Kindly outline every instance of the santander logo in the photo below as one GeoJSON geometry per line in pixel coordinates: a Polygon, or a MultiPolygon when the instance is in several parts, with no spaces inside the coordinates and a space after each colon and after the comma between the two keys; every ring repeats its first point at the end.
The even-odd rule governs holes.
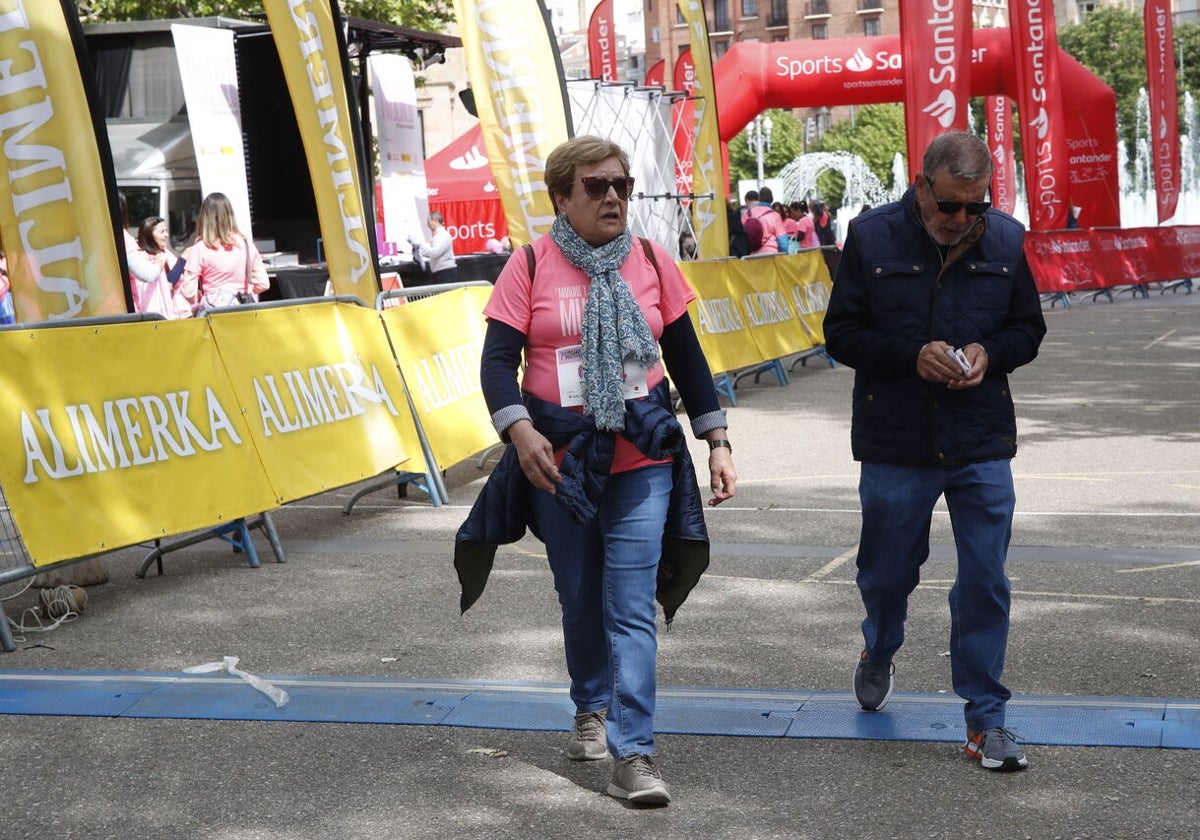
{"type": "Polygon", "coordinates": [[[924,107],[923,112],[936,119],[942,128],[949,128],[954,122],[957,108],[956,97],[951,89],[943,89],[934,102],[924,107]]]}
{"type": "Polygon", "coordinates": [[[480,153],[477,147],[474,145],[462,155],[453,159],[449,163],[449,168],[456,170],[468,170],[480,168],[487,166],[489,162],[486,156],[480,153]]]}
{"type": "Polygon", "coordinates": [[[856,72],[865,72],[872,69],[874,66],[872,59],[866,54],[862,48],[859,48],[850,59],[848,59],[845,66],[850,70],[856,72]]]}

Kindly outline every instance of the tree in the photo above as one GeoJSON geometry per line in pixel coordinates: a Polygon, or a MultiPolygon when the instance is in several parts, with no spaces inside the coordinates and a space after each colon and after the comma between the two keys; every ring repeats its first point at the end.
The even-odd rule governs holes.
{"type": "MultiPolygon", "coordinates": [[[[804,126],[789,110],[771,109],[762,114],[772,120],[772,130],[770,138],[770,150],[764,153],[764,177],[772,177],[804,151],[804,126]]],[[[750,147],[748,139],[749,133],[748,127],[730,141],[728,145],[731,182],[735,185],[741,180],[757,180],[757,153],[750,147]]]]}
{"type": "MultiPolygon", "coordinates": [[[[77,4],[81,21],[87,23],[217,16],[247,19],[264,16],[262,0],[80,0],[77,4]]],[[[346,15],[428,31],[439,31],[454,18],[452,9],[445,0],[340,0],[340,10],[346,15]]]]}
{"type": "MultiPolygon", "coordinates": [[[[1147,85],[1147,74],[1143,21],[1142,15],[1117,6],[1104,6],[1089,14],[1082,23],[1065,26],[1059,32],[1059,45],[1114,90],[1122,139],[1126,145],[1131,162],[1135,158],[1136,130],[1136,106],[1139,90],[1147,85]]],[[[1195,93],[1200,87],[1200,24],[1182,24],[1174,27],[1176,45],[1177,81],[1181,103],[1185,92],[1195,93]]]]}
{"type": "MultiPolygon", "coordinates": [[[[813,145],[813,150],[826,152],[845,151],[859,156],[885,186],[893,186],[893,164],[896,153],[906,153],[906,139],[903,106],[897,102],[857,107],[853,118],[834,125],[813,145]]],[[[835,171],[827,171],[818,178],[817,191],[831,208],[840,208],[845,187],[844,177],[835,171]]]]}

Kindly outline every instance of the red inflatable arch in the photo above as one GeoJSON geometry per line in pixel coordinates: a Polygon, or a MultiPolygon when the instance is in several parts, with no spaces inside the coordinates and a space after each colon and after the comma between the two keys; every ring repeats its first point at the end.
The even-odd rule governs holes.
{"type": "MultiPolygon", "coordinates": [[[[738,42],[713,67],[721,139],[725,143],[738,134],[754,117],[769,108],[794,108],[885,103],[904,100],[899,36],[766,43],[738,42]]],[[[1088,226],[1120,226],[1115,94],[1106,84],[1060,49],[1058,60],[1066,106],[1072,202],[1085,210],[1088,226]]],[[[1004,95],[1015,99],[1016,83],[1008,29],[973,29],[971,96],[1004,95]]]]}

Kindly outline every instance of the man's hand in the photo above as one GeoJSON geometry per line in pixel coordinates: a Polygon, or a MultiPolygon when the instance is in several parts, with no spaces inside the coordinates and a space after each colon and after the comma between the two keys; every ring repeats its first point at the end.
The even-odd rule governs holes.
{"type": "Polygon", "coordinates": [[[977,386],[982,380],[988,366],[987,354],[983,347],[977,343],[962,348],[970,366],[969,373],[965,373],[953,356],[953,347],[943,341],[931,341],[922,347],[919,353],[917,363],[917,374],[927,381],[944,384],[949,388],[957,390],[977,386]]]}

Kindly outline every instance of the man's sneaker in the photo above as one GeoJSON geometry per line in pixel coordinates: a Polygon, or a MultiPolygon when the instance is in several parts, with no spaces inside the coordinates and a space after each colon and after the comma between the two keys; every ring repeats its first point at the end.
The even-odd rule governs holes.
{"type": "Polygon", "coordinates": [[[855,696],[864,711],[877,711],[883,708],[890,698],[893,690],[893,675],[895,670],[893,662],[875,663],[869,660],[865,649],[861,654],[854,675],[854,684],[855,696]]]}
{"type": "Polygon", "coordinates": [[[644,754],[634,754],[619,760],[615,765],[611,781],[607,789],[609,795],[638,804],[651,805],[666,805],[671,801],[670,793],[651,756],[644,754]]]}
{"type": "Polygon", "coordinates": [[[983,767],[987,769],[1004,772],[1016,771],[1028,767],[1028,762],[1013,733],[1002,726],[981,731],[968,730],[968,738],[964,746],[967,755],[980,760],[983,767]]]}
{"type": "Polygon", "coordinates": [[[579,761],[597,760],[607,758],[609,754],[606,742],[605,731],[606,709],[595,712],[581,712],[576,714],[574,730],[566,748],[566,754],[569,759],[579,761]]]}

